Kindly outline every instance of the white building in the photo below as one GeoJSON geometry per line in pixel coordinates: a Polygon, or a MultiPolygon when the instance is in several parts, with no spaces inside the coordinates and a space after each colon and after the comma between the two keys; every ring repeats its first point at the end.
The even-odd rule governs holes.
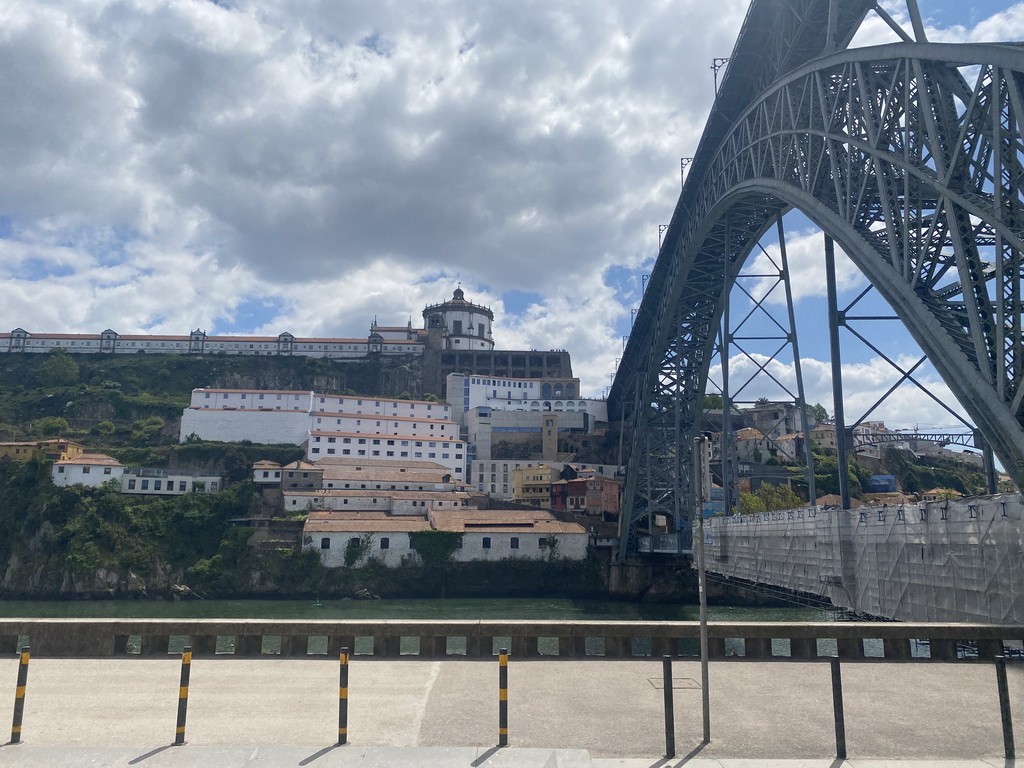
{"type": "Polygon", "coordinates": [[[503,378],[457,373],[450,373],[446,380],[447,399],[457,413],[465,413],[482,406],[500,410],[578,412],[588,413],[593,422],[608,422],[607,401],[581,397],[579,379],[539,379],[503,378]]]}
{"type": "Polygon", "coordinates": [[[401,465],[408,466],[409,461],[429,461],[441,464],[460,481],[466,476],[466,443],[461,440],[447,439],[419,439],[395,436],[389,437],[377,436],[373,433],[342,433],[323,431],[315,431],[310,433],[307,445],[307,459],[314,462],[324,458],[372,458],[390,462],[396,466],[401,465]]]}
{"type": "Polygon", "coordinates": [[[121,481],[122,475],[126,468],[117,460],[104,454],[96,454],[84,453],[75,458],[56,461],[51,468],[51,476],[53,483],[59,487],[67,487],[73,485],[81,485],[91,487],[98,487],[111,480],[121,481]]]}
{"type": "Polygon", "coordinates": [[[460,431],[458,424],[452,421],[404,416],[381,416],[344,413],[318,412],[311,416],[312,431],[328,431],[345,434],[367,434],[444,439],[458,439],[460,431]]]}
{"type": "Polygon", "coordinates": [[[205,332],[197,330],[187,335],[123,335],[109,329],[97,334],[38,334],[17,328],[9,333],[0,333],[0,353],[46,353],[61,347],[71,353],[146,354],[216,354],[239,355],[278,355],[320,357],[339,359],[364,358],[372,354],[397,357],[423,354],[425,331],[417,335],[415,339],[386,339],[372,332],[367,338],[298,338],[287,332],[276,336],[208,336],[205,332]]]}
{"type": "Polygon", "coordinates": [[[306,411],[268,411],[228,409],[215,409],[211,408],[187,408],[183,411],[180,424],[180,442],[186,442],[192,434],[203,440],[226,442],[240,442],[245,440],[261,444],[277,444],[304,445],[308,437],[310,426],[310,413],[306,411]]]}
{"type": "Polygon", "coordinates": [[[366,556],[377,559],[393,568],[415,554],[409,534],[433,529],[463,533],[461,545],[452,558],[458,562],[515,558],[540,560],[556,557],[577,560],[586,558],[589,537],[583,527],[575,523],[563,523],[544,511],[454,509],[434,511],[423,517],[394,517],[378,511],[364,512],[313,511],[304,526],[303,548],[319,552],[323,563],[329,567],[343,567],[346,548],[359,546],[368,534],[370,546],[366,556]]]}
{"type": "Polygon", "coordinates": [[[54,462],[51,471],[51,477],[55,485],[62,487],[78,485],[98,487],[111,480],[117,481],[122,493],[137,495],[156,495],[161,496],[180,495],[192,492],[215,492],[221,489],[221,478],[217,476],[198,476],[181,471],[152,468],[124,467],[118,460],[106,455],[84,453],[76,458],[54,462]]]}
{"type": "Polygon", "coordinates": [[[235,442],[246,440],[263,444],[291,444],[306,447],[307,459],[312,462],[325,458],[373,458],[406,465],[411,461],[436,461],[461,481],[464,477],[468,453],[457,423],[451,421],[451,407],[443,403],[322,394],[310,391],[271,391],[204,388],[193,390],[189,407],[182,414],[179,438],[183,443],[192,435],[204,440],[235,442]]]}
{"type": "Polygon", "coordinates": [[[218,492],[222,485],[222,478],[218,476],[201,476],[180,471],[149,468],[133,468],[124,469],[121,480],[123,493],[138,495],[161,496],[183,495],[187,493],[209,493],[218,492]]]}
{"type": "Polygon", "coordinates": [[[443,348],[458,350],[491,350],[495,347],[492,335],[493,312],[489,308],[466,301],[464,293],[460,287],[454,291],[452,299],[442,303],[426,307],[423,312],[427,333],[440,333],[444,339],[443,348]]]}
{"type": "Polygon", "coordinates": [[[365,490],[322,489],[318,490],[296,490],[283,492],[285,513],[292,513],[306,509],[345,511],[365,511],[386,512],[392,516],[424,515],[432,511],[444,509],[457,509],[470,506],[473,497],[467,492],[444,491],[365,490]]]}

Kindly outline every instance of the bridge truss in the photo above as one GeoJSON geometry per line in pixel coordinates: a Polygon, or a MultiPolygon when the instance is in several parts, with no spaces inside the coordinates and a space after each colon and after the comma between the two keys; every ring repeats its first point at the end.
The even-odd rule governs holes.
{"type": "Polygon", "coordinates": [[[685,536],[692,508],[691,445],[699,424],[709,365],[729,292],[749,254],[786,211],[797,208],[843,249],[899,317],[1013,478],[1024,481],[1024,343],[1021,290],[1024,244],[1024,48],[1016,44],[928,44],[914,0],[907,3],[915,35],[904,32],[874,3],[861,0],[753,0],[638,310],[609,398],[611,413],[620,420],[627,464],[620,555],[636,547],[637,526],[663,515],[685,536]],[[861,24],[871,12],[881,15],[904,41],[865,48],[847,47],[861,24]]]}

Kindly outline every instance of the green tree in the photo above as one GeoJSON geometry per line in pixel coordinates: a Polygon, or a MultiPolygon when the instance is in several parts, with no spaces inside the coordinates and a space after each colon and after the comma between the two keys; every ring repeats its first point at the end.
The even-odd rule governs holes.
{"type": "Polygon", "coordinates": [[[131,435],[132,443],[137,446],[144,446],[150,444],[165,424],[164,420],[156,416],[151,416],[146,418],[135,421],[131,427],[131,435]]]}
{"type": "Polygon", "coordinates": [[[67,351],[62,348],[57,348],[48,353],[46,360],[39,367],[37,373],[37,380],[39,385],[45,388],[71,386],[77,383],[79,378],[79,366],[67,351]]]}
{"type": "Polygon", "coordinates": [[[95,425],[91,430],[94,434],[105,435],[113,434],[116,430],[116,426],[111,420],[102,420],[95,425]]]}
{"type": "Polygon", "coordinates": [[[424,564],[431,566],[442,566],[450,562],[455,553],[460,547],[464,534],[459,532],[431,529],[430,530],[414,531],[409,534],[411,548],[415,550],[424,564]]]}
{"type": "Polygon", "coordinates": [[[64,418],[60,417],[51,416],[35,420],[30,425],[30,431],[34,433],[49,436],[59,435],[68,433],[69,428],[69,424],[64,418]]]}
{"type": "Polygon", "coordinates": [[[775,485],[767,483],[762,483],[754,494],[760,499],[764,505],[765,511],[772,511],[794,509],[803,505],[803,501],[796,495],[788,485],[783,484],[775,485]]]}
{"type": "Polygon", "coordinates": [[[740,496],[740,513],[745,515],[750,514],[758,514],[767,511],[763,500],[754,494],[742,493],[740,496]]]}
{"type": "Polygon", "coordinates": [[[831,423],[832,420],[824,406],[819,403],[817,403],[808,407],[808,414],[815,423],[820,424],[831,423]]]}
{"type": "Polygon", "coordinates": [[[369,554],[373,543],[373,534],[368,532],[357,538],[353,538],[348,541],[343,554],[344,563],[346,567],[354,567],[369,554]]]}
{"type": "Polygon", "coordinates": [[[719,410],[723,408],[723,399],[721,395],[715,394],[704,394],[703,405],[704,409],[719,410]]]}
{"type": "Polygon", "coordinates": [[[252,467],[252,462],[248,459],[244,453],[236,448],[231,448],[225,455],[223,464],[225,475],[227,482],[234,483],[245,481],[251,477],[252,467]]]}

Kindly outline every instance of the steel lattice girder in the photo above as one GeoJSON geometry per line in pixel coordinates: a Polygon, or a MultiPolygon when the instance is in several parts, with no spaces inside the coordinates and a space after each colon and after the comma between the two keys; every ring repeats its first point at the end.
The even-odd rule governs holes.
{"type": "Polygon", "coordinates": [[[1024,49],[1013,45],[899,44],[840,52],[811,62],[780,78],[741,113],[702,162],[700,177],[690,179],[677,207],[612,391],[612,405],[623,417],[630,447],[625,523],[635,520],[639,504],[671,494],[689,498],[688,471],[678,471],[694,433],[717,324],[738,268],[776,215],[797,207],[836,240],[890,304],[1016,480],[1024,481],[1024,431],[1022,417],[1024,365],[1021,288],[1024,241],[1024,140],[1024,49]],[[638,472],[638,457],[653,467],[638,472]]]}

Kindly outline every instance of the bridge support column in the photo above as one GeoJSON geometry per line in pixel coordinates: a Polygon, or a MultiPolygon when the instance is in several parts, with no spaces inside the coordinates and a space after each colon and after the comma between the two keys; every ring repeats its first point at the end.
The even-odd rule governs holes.
{"type": "Polygon", "coordinates": [[[840,659],[849,660],[856,660],[864,658],[863,640],[858,637],[850,637],[848,638],[842,637],[837,639],[838,655],[840,659]]]}
{"type": "Polygon", "coordinates": [[[980,659],[993,660],[995,657],[1003,654],[1003,644],[1002,640],[996,639],[979,639],[977,642],[978,655],[980,659]]]}
{"type": "Polygon", "coordinates": [[[817,647],[817,642],[815,638],[790,638],[791,654],[792,659],[810,660],[818,658],[817,647]]]}
{"type": "Polygon", "coordinates": [[[912,658],[910,639],[906,638],[883,638],[883,651],[886,660],[893,660],[904,661],[912,658]]]}
{"type": "Polygon", "coordinates": [[[752,659],[763,659],[772,658],[772,647],[770,638],[748,638],[744,638],[745,656],[752,659]]]}
{"type": "Polygon", "coordinates": [[[929,643],[930,653],[930,659],[938,661],[955,661],[957,658],[957,641],[949,639],[930,639],[929,643]]]}
{"type": "Polygon", "coordinates": [[[725,657],[725,638],[708,637],[708,657],[712,659],[721,659],[725,657]]]}

